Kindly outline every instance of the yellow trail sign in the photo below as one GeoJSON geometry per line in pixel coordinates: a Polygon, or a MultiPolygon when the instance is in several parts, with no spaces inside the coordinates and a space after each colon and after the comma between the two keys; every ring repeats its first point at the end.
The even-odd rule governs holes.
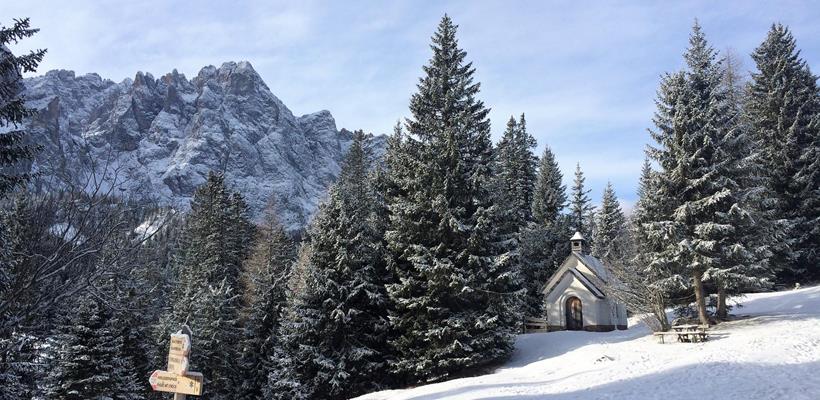
{"type": "Polygon", "coordinates": [[[152,389],[157,391],[199,396],[202,392],[202,385],[203,379],[202,374],[195,372],[190,372],[185,375],[178,375],[167,371],[155,370],[149,379],[152,389]]]}

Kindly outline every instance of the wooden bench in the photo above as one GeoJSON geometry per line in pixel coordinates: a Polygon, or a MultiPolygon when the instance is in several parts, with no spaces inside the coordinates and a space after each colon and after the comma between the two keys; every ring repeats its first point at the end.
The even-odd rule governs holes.
{"type": "Polygon", "coordinates": [[[540,318],[529,317],[525,319],[523,329],[525,333],[548,332],[548,325],[546,319],[540,318]]]}
{"type": "Polygon", "coordinates": [[[678,342],[690,343],[699,342],[703,342],[708,340],[708,334],[703,326],[697,326],[694,329],[686,327],[679,330],[667,332],[656,332],[652,334],[659,338],[660,343],[665,343],[665,337],[670,336],[675,337],[678,342]]]}

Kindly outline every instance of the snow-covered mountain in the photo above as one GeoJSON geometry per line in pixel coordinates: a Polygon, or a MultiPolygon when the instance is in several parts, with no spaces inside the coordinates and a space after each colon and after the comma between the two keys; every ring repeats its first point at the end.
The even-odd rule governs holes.
{"type": "MultiPolygon", "coordinates": [[[[278,215],[291,231],[304,227],[326,190],[339,173],[341,161],[351,142],[351,133],[345,130],[339,131],[329,111],[322,111],[297,117],[273,94],[248,62],[226,62],[221,67],[207,66],[190,80],[175,70],[159,78],[139,72],[135,78],[116,83],[94,73],[76,77],[73,71],[57,70],[25,80],[25,95],[29,106],[40,110],[27,125],[34,139],[45,146],[37,158],[36,168],[45,172],[44,176],[63,175],[82,183],[90,171],[108,171],[107,180],[117,171],[116,189],[133,196],[150,199],[182,209],[186,208],[196,187],[203,182],[209,171],[223,171],[230,186],[242,192],[256,216],[272,196],[278,206],[278,215]]],[[[372,141],[377,154],[383,149],[384,138],[380,136],[372,141]]]]}

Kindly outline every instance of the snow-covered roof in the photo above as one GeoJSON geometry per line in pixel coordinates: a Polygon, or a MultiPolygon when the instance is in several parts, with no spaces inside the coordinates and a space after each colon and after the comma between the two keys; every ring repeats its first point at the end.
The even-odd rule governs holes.
{"type": "Polygon", "coordinates": [[[602,297],[604,296],[603,292],[594,281],[581,272],[576,270],[568,261],[575,257],[593,273],[598,280],[606,282],[608,276],[604,265],[600,260],[593,256],[579,252],[572,252],[561,265],[561,266],[550,279],[541,292],[547,294],[556,286],[567,272],[571,272],[574,275],[592,292],[597,296],[602,297]]]}
{"type": "Polygon", "coordinates": [[[607,271],[601,260],[600,260],[593,256],[588,254],[579,253],[575,253],[584,265],[591,269],[601,280],[606,280],[608,276],[607,271]]]}
{"type": "Polygon", "coordinates": [[[580,232],[576,231],[574,235],[572,236],[570,240],[572,241],[579,240],[585,240],[585,239],[580,232]]]}

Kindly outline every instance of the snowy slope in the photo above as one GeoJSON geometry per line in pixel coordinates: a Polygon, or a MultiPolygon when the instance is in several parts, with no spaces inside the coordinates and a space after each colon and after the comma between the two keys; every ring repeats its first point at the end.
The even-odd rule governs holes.
{"type": "Polygon", "coordinates": [[[625,331],[606,333],[566,332],[520,335],[513,357],[504,367],[489,375],[461,379],[404,390],[385,391],[362,396],[359,400],[502,399],[741,399],[820,399],[820,286],[792,291],[749,295],[740,300],[744,307],[734,310],[734,314],[748,318],[722,324],[715,328],[710,341],[696,344],[658,344],[643,325],[625,331]]]}
{"type": "MultiPolygon", "coordinates": [[[[327,110],[297,117],[275,96],[248,62],[227,62],[218,67],[206,66],[191,80],[175,70],[158,78],[139,71],[133,79],[116,83],[94,74],[77,76],[71,71],[50,71],[42,76],[26,79],[24,95],[28,105],[39,112],[25,124],[34,139],[45,147],[38,155],[35,168],[44,172],[43,176],[68,176],[78,184],[84,183],[90,171],[117,171],[116,185],[124,193],[139,199],[148,199],[181,209],[186,209],[196,187],[205,181],[208,171],[222,171],[233,188],[241,192],[257,216],[270,198],[275,197],[280,218],[290,230],[299,230],[306,224],[328,187],[339,173],[341,162],[352,140],[351,132],[337,129],[334,119],[327,110]]],[[[373,140],[378,154],[383,147],[383,136],[373,140]]],[[[54,185],[47,183],[45,189],[54,185]]]]}

